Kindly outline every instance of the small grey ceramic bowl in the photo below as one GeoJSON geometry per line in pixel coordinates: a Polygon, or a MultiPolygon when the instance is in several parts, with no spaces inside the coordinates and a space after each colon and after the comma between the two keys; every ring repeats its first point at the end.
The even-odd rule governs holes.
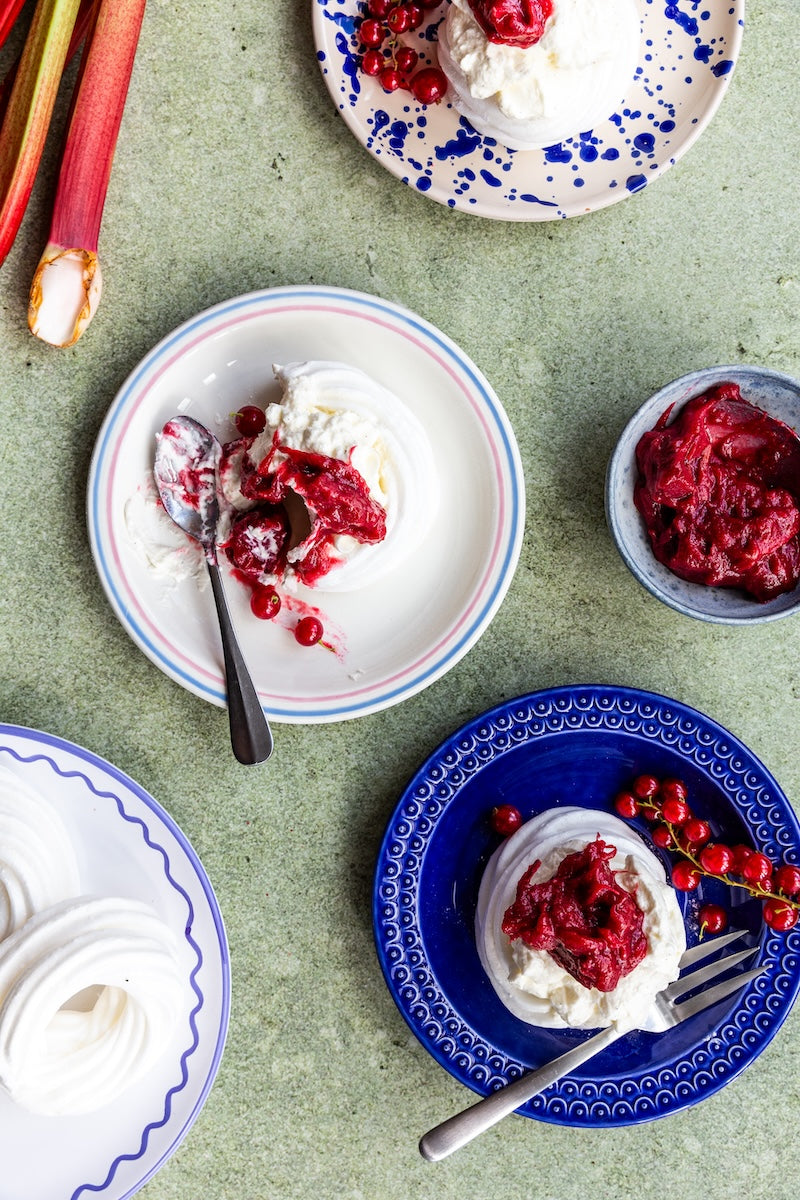
{"type": "Polygon", "coordinates": [[[743,397],[800,432],[800,383],[787,375],[764,368],[736,365],[702,369],[679,378],[654,395],[642,406],[625,427],[609,464],[606,477],[605,502],[607,522],[622,558],[639,582],[657,598],[685,615],[711,622],[741,625],[766,622],[786,616],[800,608],[800,586],[766,603],[759,603],[736,589],[715,587],[684,581],[656,560],[652,552],[644,524],[634,504],[633,494],[637,475],[635,449],[642,435],[653,428],[662,414],[671,404],[675,405],[675,415],[686,402],[716,384],[730,382],[738,384],[743,397]]]}

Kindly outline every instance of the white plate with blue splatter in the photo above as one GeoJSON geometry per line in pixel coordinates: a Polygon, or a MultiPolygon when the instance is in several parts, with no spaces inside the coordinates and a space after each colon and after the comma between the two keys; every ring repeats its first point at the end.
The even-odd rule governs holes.
{"type": "MultiPolygon", "coordinates": [[[[406,89],[387,94],[377,80],[360,73],[357,27],[366,7],[364,0],[313,0],[314,33],[319,64],[333,100],[355,136],[382,165],[412,188],[446,206],[506,221],[547,221],[585,214],[612,204],[638,192],[672,166],[695,143],[723,100],[737,59],[743,31],[744,0],[723,0],[723,4],[709,4],[704,0],[638,0],[642,21],[641,58],[626,98],[605,123],[541,151],[512,151],[481,135],[448,103],[423,107],[406,89]]],[[[446,9],[426,10],[427,20],[417,32],[403,36],[429,62],[436,62],[436,32],[446,9]]]]}

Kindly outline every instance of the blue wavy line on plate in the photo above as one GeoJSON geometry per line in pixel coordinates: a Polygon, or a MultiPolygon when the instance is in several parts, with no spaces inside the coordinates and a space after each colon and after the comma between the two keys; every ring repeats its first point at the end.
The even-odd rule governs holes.
{"type": "MultiPolygon", "coordinates": [[[[204,963],[203,952],[191,933],[194,916],[194,907],[188,894],[172,874],[169,857],[164,847],[152,838],[148,827],[142,819],[125,811],[122,799],[114,793],[100,789],[81,771],[64,769],[46,754],[40,753],[25,756],[7,745],[1,750],[22,763],[45,762],[63,779],[80,779],[97,798],[113,800],[122,819],[140,826],[145,843],[161,855],[165,877],[171,886],[186,902],[189,918],[184,933],[196,956],[196,964],[190,975],[191,986],[198,1002],[188,1015],[192,1041],[180,1056],[181,1082],[169,1089],[165,1097],[164,1115],[160,1120],[151,1122],[144,1128],[138,1151],[118,1155],[113,1161],[104,1180],[99,1184],[90,1183],[80,1184],[69,1199],[76,1200],[84,1192],[104,1192],[122,1163],[136,1161],[145,1153],[152,1133],[166,1125],[172,1114],[172,1098],[184,1089],[189,1079],[187,1063],[199,1044],[199,1032],[196,1018],[205,1001],[196,978],[204,963]]],[[[208,894],[203,871],[197,871],[199,864],[192,848],[180,829],[172,820],[138,784],[105,760],[78,746],[42,732],[14,726],[0,725],[0,737],[10,733],[17,737],[46,742],[99,768],[115,777],[136,795],[170,830],[194,867],[204,891],[208,894]]],[[[139,1181],[118,1200],[126,1200],[147,1182],[173,1152],[192,1123],[207,1094],[221,1057],[222,1047],[219,1043],[210,1067],[206,1084],[181,1129],[175,1134],[169,1147],[139,1181]]],[[[229,991],[226,979],[223,984],[222,1021],[223,1036],[229,1009],[229,991]]],[[[222,953],[222,961],[227,961],[224,941],[215,906],[212,910],[222,953]]]]}
{"type": "MultiPolygon", "coordinates": [[[[145,357],[129,378],[120,393],[97,449],[98,464],[105,460],[115,423],[130,396],[155,362],[179,342],[222,314],[289,298],[348,303],[381,313],[405,324],[436,345],[442,354],[456,364],[477,390],[491,415],[503,446],[510,482],[510,532],[498,580],[481,609],[447,655],[399,686],[382,693],[382,698],[394,700],[441,672],[442,665],[458,655],[491,613],[503,588],[521,531],[522,516],[521,501],[510,438],[502,415],[469,361],[435,329],[408,311],[367,295],[342,289],[292,287],[271,289],[268,293],[251,293],[207,310],[177,328],[145,357]]],[[[199,682],[192,673],[178,666],[154,643],[129,612],[113,581],[102,544],[97,539],[97,553],[105,587],[113,596],[118,609],[146,646],[151,656],[185,681],[221,703],[225,702],[225,690],[199,682]]],[[[99,486],[101,471],[96,470],[90,504],[95,530],[101,529],[101,503],[104,499],[99,486]]],[[[334,711],[341,714],[357,712],[367,704],[371,707],[375,699],[342,705],[334,711]]],[[[296,710],[271,703],[268,710],[271,715],[293,717],[296,710]]],[[[333,710],[318,708],[304,714],[311,717],[328,715],[333,710]]]]}
{"type": "MultiPolygon", "coordinates": [[[[521,697],[476,718],[446,740],[413,777],[389,823],[376,866],[373,915],[378,955],[386,981],[403,1017],[430,1054],[463,1084],[485,1094],[530,1069],[520,1059],[497,1048],[457,1011],[430,965],[421,926],[421,873],[439,821],[463,788],[510,751],[536,743],[546,744],[565,732],[586,735],[619,731],[653,753],[679,754],[687,769],[693,764],[747,825],[756,846],[772,857],[797,861],[800,835],[797,819],[778,785],[757,758],[727,730],[680,702],[634,689],[588,686],[554,689],[521,697]]],[[[761,940],[756,963],[768,965],[764,975],[727,1003],[730,1009],[696,1046],[675,1053],[659,1040],[664,1057],[657,1067],[614,1079],[571,1078],[560,1082],[519,1110],[526,1115],[559,1124],[599,1126],[638,1123],[675,1112],[704,1098],[731,1080],[761,1052],[785,1019],[800,987],[800,930],[781,935],[761,926],[759,905],[756,920],[761,940]]],[[[494,1007],[528,1042],[540,1032],[509,1016],[492,994],[494,1007]]],[[[474,962],[459,965],[462,972],[472,970],[488,989],[473,946],[474,962]]],[[[447,876],[441,883],[442,893],[454,894],[458,881],[447,876]]],[[[567,1045],[583,1035],[562,1031],[567,1045]]],[[[490,1014],[485,1019],[493,1033],[497,1027],[490,1014]]],[[[485,834],[486,854],[493,848],[485,834]]],[[[561,1043],[549,1056],[567,1048],[561,1043]]]]}

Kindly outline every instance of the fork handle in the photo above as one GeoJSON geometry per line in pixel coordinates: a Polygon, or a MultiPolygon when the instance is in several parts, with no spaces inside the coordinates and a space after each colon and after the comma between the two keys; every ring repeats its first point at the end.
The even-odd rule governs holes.
{"type": "Polygon", "coordinates": [[[419,1142],[420,1154],[429,1161],[439,1161],[463,1146],[488,1129],[545,1089],[566,1075],[623,1035],[615,1027],[608,1027],[559,1057],[494,1092],[461,1112],[449,1118],[425,1134],[419,1142]]]}

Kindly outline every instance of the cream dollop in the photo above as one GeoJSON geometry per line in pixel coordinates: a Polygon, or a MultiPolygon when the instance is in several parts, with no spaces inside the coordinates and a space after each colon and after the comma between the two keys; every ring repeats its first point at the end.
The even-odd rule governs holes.
{"type": "MultiPolygon", "coordinates": [[[[430,444],[421,423],[398,397],[363,372],[345,363],[319,360],[273,365],[273,372],[282,389],[281,400],[266,406],[267,425],[247,453],[254,464],[268,455],[275,437],[290,448],[350,461],[366,482],[370,494],[386,512],[387,532],[381,543],[363,544],[343,534],[334,540],[335,555],[342,560],[315,584],[316,591],[349,591],[374,580],[404,560],[422,540],[434,516],[438,500],[438,478],[430,444]]],[[[241,462],[233,458],[221,476],[222,495],[233,510],[240,511],[251,506],[239,489],[241,462]]]]}
{"type": "Polygon", "coordinates": [[[526,150],[546,147],[592,129],[596,124],[609,118],[621,103],[633,80],[638,61],[641,26],[635,0],[555,0],[542,38],[532,47],[523,48],[490,42],[471,11],[468,0],[451,0],[446,19],[439,29],[439,64],[452,86],[454,107],[481,133],[512,149],[526,150]]]}
{"type": "Polygon", "coordinates": [[[479,957],[499,998],[512,1013],[530,1024],[552,1027],[598,1028],[613,1025],[622,1030],[646,1026],[655,995],[678,976],[680,959],[686,947],[685,927],[675,892],[667,882],[663,866],[634,831],[612,815],[575,807],[554,808],[528,821],[496,851],[487,864],[480,886],[476,916],[476,938],[479,957]],[[621,886],[632,894],[644,915],[643,929],[649,946],[644,959],[609,993],[579,983],[545,951],[535,951],[502,933],[502,916],[515,897],[517,882],[536,858],[541,862],[536,881],[550,879],[564,857],[585,847],[598,836],[617,850],[609,864],[621,886]]]}
{"type": "Polygon", "coordinates": [[[83,897],[64,901],[36,914],[0,944],[0,1081],[17,1104],[40,1115],[83,1114],[104,1107],[147,1072],[167,1046],[184,1000],[185,984],[179,964],[176,941],[168,927],[147,905],[126,898],[83,897]]]}
{"type": "Polygon", "coordinates": [[[76,895],[80,890],[78,864],[69,834],[55,807],[49,803],[23,777],[0,762],[0,939],[5,938],[21,926],[37,911],[65,898],[76,895]]]}

